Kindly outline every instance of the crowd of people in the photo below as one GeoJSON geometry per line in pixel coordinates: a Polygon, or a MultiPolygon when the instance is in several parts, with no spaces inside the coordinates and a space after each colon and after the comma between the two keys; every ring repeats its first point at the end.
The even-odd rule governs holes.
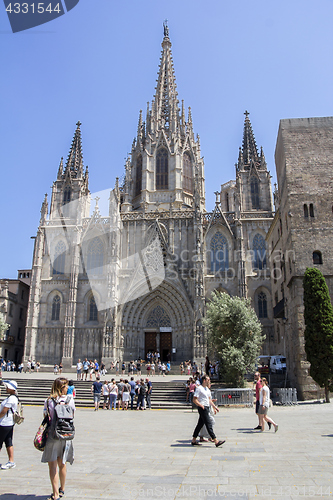
{"type": "Polygon", "coordinates": [[[40,369],[40,363],[33,360],[28,360],[25,367],[23,362],[17,364],[16,365],[14,361],[10,360],[6,360],[2,358],[0,358],[0,375],[2,371],[5,372],[14,372],[23,373],[23,372],[27,373],[38,372],[40,369]]]}
{"type": "Polygon", "coordinates": [[[135,381],[133,375],[129,380],[126,378],[121,378],[117,383],[113,377],[110,381],[105,380],[101,382],[98,376],[91,386],[91,392],[93,396],[95,411],[99,410],[100,404],[103,397],[103,410],[124,410],[133,409],[140,410],[151,409],[152,382],[147,378],[140,378],[135,381]]]}

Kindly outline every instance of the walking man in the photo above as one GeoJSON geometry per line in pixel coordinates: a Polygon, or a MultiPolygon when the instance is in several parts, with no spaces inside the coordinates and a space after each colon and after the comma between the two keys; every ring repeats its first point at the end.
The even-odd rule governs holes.
{"type": "Polygon", "coordinates": [[[255,412],[258,417],[258,419],[259,423],[258,423],[257,427],[254,428],[254,430],[261,430],[261,419],[259,414],[260,402],[259,403],[260,395],[260,391],[262,387],[262,382],[260,377],[260,373],[257,371],[256,373],[255,371],[254,377],[256,385],[255,384],[256,397],[256,401],[255,412]]]}
{"type": "Polygon", "coordinates": [[[96,377],[96,381],[92,384],[91,389],[91,393],[93,394],[94,400],[95,411],[98,411],[100,403],[102,388],[103,384],[100,381],[99,377],[96,377]]]}
{"type": "Polygon", "coordinates": [[[152,382],[148,379],[150,378],[146,378],[146,388],[147,386],[146,393],[146,398],[147,406],[150,410],[151,408],[151,400],[152,386],[152,382]]]}
{"type": "Polygon", "coordinates": [[[197,386],[193,398],[193,402],[198,408],[199,415],[199,419],[196,427],[193,433],[192,443],[191,441],[192,446],[201,444],[196,440],[203,425],[206,425],[207,431],[210,436],[216,447],[218,447],[225,443],[225,440],[218,440],[214,432],[211,420],[209,416],[210,406],[212,406],[214,410],[214,413],[219,412],[218,408],[213,402],[211,396],[211,392],[209,388],[210,379],[208,375],[203,375],[202,380],[202,385],[197,386]]]}

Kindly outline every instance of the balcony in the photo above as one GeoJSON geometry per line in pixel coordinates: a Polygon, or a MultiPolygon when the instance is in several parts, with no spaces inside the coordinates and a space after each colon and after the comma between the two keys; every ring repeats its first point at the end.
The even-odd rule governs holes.
{"type": "Polygon", "coordinates": [[[13,344],[15,340],[16,339],[12,336],[10,335],[6,335],[6,334],[1,337],[0,338],[0,342],[4,343],[8,343],[13,344]]]}

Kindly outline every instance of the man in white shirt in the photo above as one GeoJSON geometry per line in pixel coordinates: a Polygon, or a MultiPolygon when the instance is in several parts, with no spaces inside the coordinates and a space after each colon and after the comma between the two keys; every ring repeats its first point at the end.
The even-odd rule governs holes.
{"type": "Polygon", "coordinates": [[[205,425],[210,436],[216,447],[221,446],[226,440],[218,440],[214,432],[209,415],[210,406],[212,406],[215,413],[219,411],[217,407],[213,402],[211,398],[211,392],[209,388],[210,380],[209,375],[203,375],[202,380],[202,384],[197,387],[194,394],[193,398],[193,402],[198,408],[199,415],[199,419],[196,427],[193,433],[193,438],[191,443],[193,446],[201,444],[196,440],[202,427],[205,425]]]}

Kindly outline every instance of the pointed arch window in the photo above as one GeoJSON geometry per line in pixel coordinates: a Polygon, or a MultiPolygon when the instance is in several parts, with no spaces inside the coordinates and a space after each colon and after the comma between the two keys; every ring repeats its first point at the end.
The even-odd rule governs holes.
{"type": "Polygon", "coordinates": [[[211,241],[210,247],[211,251],[211,272],[214,274],[220,271],[224,271],[229,268],[228,253],[228,246],[226,238],[218,231],[213,237],[211,241]]]}
{"type": "Polygon", "coordinates": [[[64,190],[63,197],[63,206],[71,201],[71,189],[68,185],[64,190]]]}
{"type": "Polygon", "coordinates": [[[65,272],[66,251],[66,247],[63,241],[59,241],[56,246],[55,248],[53,266],[53,275],[63,275],[65,272]]]}
{"type": "Polygon", "coordinates": [[[52,305],[52,309],[51,320],[54,321],[59,321],[60,317],[60,310],[61,300],[58,294],[53,298],[52,305]]]}
{"type": "Polygon", "coordinates": [[[229,202],[229,194],[227,193],[225,194],[226,208],[226,212],[229,212],[230,211],[229,202]]]}
{"type": "Polygon", "coordinates": [[[256,234],[253,240],[253,268],[256,269],[265,269],[266,267],[266,248],[265,241],[262,235],[258,234],[256,234]]]}
{"type": "Polygon", "coordinates": [[[190,156],[188,153],[185,153],[183,159],[183,190],[191,194],[193,193],[193,181],[192,164],[190,156]]]}
{"type": "Polygon", "coordinates": [[[93,274],[97,274],[99,275],[103,273],[104,254],[102,241],[97,237],[90,241],[88,246],[87,253],[87,271],[93,274]]]}
{"type": "Polygon", "coordinates": [[[309,214],[308,212],[308,208],[307,204],[304,204],[303,208],[304,212],[304,217],[307,218],[308,218],[309,214]]]}
{"type": "Polygon", "coordinates": [[[258,295],[258,317],[261,318],[267,318],[267,298],[265,293],[264,292],[260,292],[258,295]]]}
{"type": "Polygon", "coordinates": [[[260,208],[259,199],[259,183],[257,178],[255,177],[251,177],[250,185],[251,187],[251,195],[252,209],[258,209],[260,208]]]}
{"type": "Polygon", "coordinates": [[[168,189],[168,154],[167,149],[163,148],[159,149],[156,155],[156,190],[164,190],[168,189]]]}
{"type": "Polygon", "coordinates": [[[135,196],[136,196],[140,195],[142,188],[142,155],[139,155],[137,159],[136,166],[136,171],[135,190],[135,196]]]}
{"type": "Polygon", "coordinates": [[[94,296],[91,296],[89,302],[89,321],[98,321],[98,312],[96,302],[94,296]]]}

